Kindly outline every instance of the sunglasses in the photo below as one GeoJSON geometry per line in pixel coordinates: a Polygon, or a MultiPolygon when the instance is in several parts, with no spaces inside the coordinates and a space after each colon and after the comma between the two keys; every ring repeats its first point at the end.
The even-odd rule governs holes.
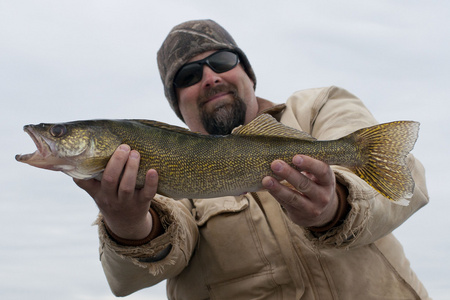
{"type": "Polygon", "coordinates": [[[173,85],[178,88],[183,88],[191,86],[197,83],[202,79],[203,71],[203,66],[206,64],[212,70],[217,73],[223,73],[228,71],[234,68],[239,62],[239,58],[238,54],[229,50],[220,50],[201,60],[195,61],[184,65],[179,69],[174,78],[173,85]]]}

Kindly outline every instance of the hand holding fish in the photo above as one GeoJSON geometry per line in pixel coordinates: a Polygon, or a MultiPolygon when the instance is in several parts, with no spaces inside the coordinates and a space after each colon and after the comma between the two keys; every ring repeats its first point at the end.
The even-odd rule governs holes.
{"type": "Polygon", "coordinates": [[[143,188],[139,190],[135,189],[137,175],[139,167],[140,157],[139,153],[135,150],[131,151],[129,145],[120,145],[112,156],[105,169],[101,181],[93,179],[87,180],[74,179],[75,183],[89,194],[94,200],[98,206],[106,224],[112,232],[121,238],[132,240],[139,240],[148,236],[152,229],[152,218],[149,209],[153,198],[157,190],[158,176],[156,170],[149,170],[146,175],[145,183],[143,188]]]}
{"type": "Polygon", "coordinates": [[[293,188],[288,187],[280,183],[275,179],[269,176],[265,177],[262,181],[263,185],[286,210],[288,215],[292,221],[300,226],[309,227],[319,227],[327,224],[333,220],[338,208],[338,197],[335,190],[336,184],[334,174],[328,164],[310,157],[301,155],[296,155],[292,160],[294,165],[297,169],[292,167],[284,161],[278,160],[274,161],[271,166],[272,170],[276,176],[286,180],[293,188]]]}

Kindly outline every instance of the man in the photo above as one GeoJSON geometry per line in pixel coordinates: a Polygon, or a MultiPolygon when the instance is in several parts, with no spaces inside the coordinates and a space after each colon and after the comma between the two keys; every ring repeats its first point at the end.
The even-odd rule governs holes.
{"type": "MultiPolygon", "coordinates": [[[[101,262],[112,291],[117,295],[127,295],[166,279],[169,299],[428,299],[427,292],[411,269],[400,245],[391,232],[428,201],[423,166],[411,155],[407,157],[416,185],[409,207],[398,206],[383,197],[345,168],[332,166],[303,155],[293,157],[294,168],[281,161],[274,161],[271,166],[276,175],[290,183],[291,188],[270,177],[262,178],[262,184],[268,190],[235,197],[223,197],[212,199],[184,199],[177,201],[156,194],[158,175],[155,170],[148,170],[144,189],[134,190],[139,161],[139,153],[122,144],[113,155],[100,181],[75,181],[94,198],[101,211],[98,221],[101,244],[101,262]]],[[[174,111],[192,131],[208,134],[229,134],[233,128],[249,122],[262,112],[269,113],[288,126],[308,132],[318,139],[335,139],[360,128],[375,124],[375,120],[359,99],[344,90],[334,87],[299,91],[289,98],[285,105],[278,106],[255,95],[256,77],[246,56],[225,29],[209,19],[183,23],[173,28],[158,52],[158,64],[166,95],[174,111]]]]}

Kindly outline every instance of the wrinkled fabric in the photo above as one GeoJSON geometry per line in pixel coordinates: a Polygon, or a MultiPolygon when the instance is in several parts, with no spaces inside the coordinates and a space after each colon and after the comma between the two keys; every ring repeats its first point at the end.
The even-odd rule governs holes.
{"type": "MultiPolygon", "coordinates": [[[[345,220],[340,225],[320,234],[310,231],[291,222],[280,206],[268,192],[263,191],[235,197],[224,197],[212,199],[185,199],[178,201],[159,196],[155,197],[152,207],[160,216],[166,230],[164,234],[142,247],[128,247],[115,244],[105,233],[100,217],[99,222],[101,262],[112,291],[117,295],[124,296],[167,279],[168,299],[391,299],[429,299],[427,291],[412,270],[401,245],[391,232],[429,201],[425,180],[425,172],[421,163],[410,154],[407,161],[416,185],[408,207],[396,205],[376,192],[361,179],[343,167],[332,166],[338,181],[348,189],[348,202],[351,208],[345,220]],[[154,257],[169,245],[171,249],[168,255],[156,262],[145,262],[145,257],[154,257]],[[284,231],[288,237],[282,235],[284,231]]],[[[338,138],[356,130],[378,123],[360,100],[345,90],[334,87],[304,90],[295,93],[286,101],[286,107],[278,119],[286,125],[306,132],[320,140],[338,138]]]]}

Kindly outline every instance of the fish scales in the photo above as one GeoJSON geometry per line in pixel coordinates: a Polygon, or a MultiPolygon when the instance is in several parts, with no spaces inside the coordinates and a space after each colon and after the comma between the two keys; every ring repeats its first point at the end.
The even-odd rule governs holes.
{"type": "Polygon", "coordinates": [[[330,142],[306,142],[299,145],[297,140],[284,138],[253,136],[238,136],[230,135],[225,137],[209,136],[202,135],[195,139],[178,132],[167,133],[157,128],[152,129],[159,132],[153,132],[146,137],[141,135],[137,143],[130,140],[121,141],[136,149],[143,149],[142,164],[138,179],[138,186],[142,187],[145,179],[145,170],[152,168],[157,169],[160,179],[160,193],[180,197],[187,194],[195,197],[207,193],[212,197],[220,196],[224,191],[236,194],[260,190],[262,177],[269,175],[274,176],[269,163],[277,158],[290,163],[294,154],[301,153],[334,164],[338,162],[342,163],[345,158],[341,153],[347,153],[347,161],[354,161],[353,152],[339,145],[345,145],[348,149],[351,144],[334,141],[330,142]],[[335,151],[342,148],[344,151],[335,151]]]}

